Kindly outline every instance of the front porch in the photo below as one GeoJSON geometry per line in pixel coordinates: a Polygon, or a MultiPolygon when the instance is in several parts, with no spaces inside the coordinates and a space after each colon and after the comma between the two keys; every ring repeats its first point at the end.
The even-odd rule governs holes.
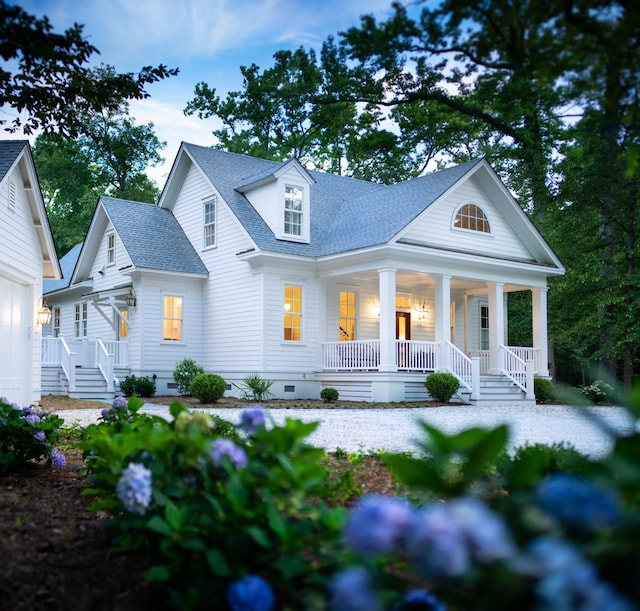
{"type": "Polygon", "coordinates": [[[334,378],[349,393],[360,393],[364,401],[367,394],[362,388],[370,388],[371,399],[383,401],[406,400],[411,396],[424,399],[422,387],[426,375],[435,372],[446,372],[455,376],[460,382],[459,399],[466,403],[477,404],[490,402],[503,403],[535,402],[533,379],[535,375],[543,375],[538,368],[538,348],[499,345],[497,358],[493,359],[490,350],[475,350],[468,356],[450,342],[411,340],[394,340],[392,357],[385,359],[381,352],[381,343],[379,339],[333,342],[322,343],[321,372],[320,377],[328,381],[330,373],[341,374],[334,378]],[[384,377],[386,381],[381,388],[389,388],[388,394],[375,398],[374,386],[362,385],[366,378],[365,373],[372,379],[384,377]],[[501,385],[503,398],[496,399],[495,392],[488,390],[501,385]],[[495,360],[498,364],[498,370],[492,369],[490,364],[495,360]],[[349,377],[343,374],[350,374],[356,385],[349,384],[349,377]],[[507,394],[506,389],[509,385],[513,387],[513,392],[507,394]],[[393,384],[395,378],[397,388],[394,394],[393,384]],[[373,373],[387,375],[371,377],[373,373]],[[362,390],[355,390],[359,384],[362,390]],[[391,365],[383,366],[385,362],[391,365]]]}

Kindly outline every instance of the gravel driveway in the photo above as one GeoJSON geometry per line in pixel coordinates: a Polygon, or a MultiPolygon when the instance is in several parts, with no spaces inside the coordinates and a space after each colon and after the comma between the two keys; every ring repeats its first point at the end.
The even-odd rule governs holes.
{"type": "MultiPolygon", "coordinates": [[[[417,440],[424,437],[418,421],[422,420],[446,432],[452,433],[476,426],[493,427],[504,423],[509,425],[511,433],[509,447],[513,448],[529,444],[541,443],[545,444],[566,443],[583,453],[597,458],[604,456],[610,451],[612,443],[611,431],[621,435],[629,434],[635,426],[625,409],[617,407],[574,408],[569,406],[543,405],[528,408],[503,406],[487,407],[456,406],[404,409],[279,409],[269,410],[269,415],[277,425],[287,418],[321,422],[318,428],[308,441],[330,451],[340,448],[348,452],[368,452],[378,450],[397,452],[418,449],[417,440]]],[[[75,423],[83,426],[97,420],[100,410],[71,410],[58,412],[68,425],[75,423]]],[[[201,410],[216,414],[232,422],[238,422],[241,408],[214,408],[201,410]]],[[[168,417],[168,407],[147,404],[141,411],[168,417]]]]}

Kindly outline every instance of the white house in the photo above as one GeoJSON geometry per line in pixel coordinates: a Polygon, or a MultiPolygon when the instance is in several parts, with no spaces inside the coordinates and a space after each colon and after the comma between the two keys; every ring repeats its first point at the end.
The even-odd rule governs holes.
{"type": "Polygon", "coordinates": [[[54,312],[45,367],[55,372],[50,392],[113,393],[123,374],[154,376],[159,394],[176,392],[171,373],[178,361],[187,356],[228,381],[228,393],[234,394],[243,377],[255,373],[273,382],[272,393],[282,398],[317,398],[323,387],[335,387],[343,399],[385,402],[427,398],[423,382],[428,372],[449,371],[462,381],[460,398],[471,403],[533,401],[533,375],[547,376],[547,278],[564,272],[562,265],[487,162],[482,158],[390,187],[305,169],[296,160],[279,163],[182,143],[157,206],[101,197],[84,244],[63,263],[75,268],[68,282],[44,287],[54,312]],[[532,346],[508,346],[506,298],[510,291],[532,291],[532,346]]]}
{"type": "Polygon", "coordinates": [[[43,308],[42,295],[43,278],[60,279],[61,273],[47,216],[28,141],[24,140],[0,140],[0,396],[22,405],[28,405],[38,401],[41,396],[41,365],[40,358],[42,329],[40,323],[45,312],[39,316],[39,311],[43,308]]]}

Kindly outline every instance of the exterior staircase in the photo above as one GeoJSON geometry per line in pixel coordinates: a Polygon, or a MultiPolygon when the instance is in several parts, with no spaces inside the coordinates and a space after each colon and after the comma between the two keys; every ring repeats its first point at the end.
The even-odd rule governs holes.
{"type": "Polygon", "coordinates": [[[525,392],[504,375],[496,375],[482,374],[480,377],[480,399],[474,400],[470,399],[471,393],[466,388],[459,390],[457,395],[464,403],[475,406],[531,406],[535,405],[535,400],[526,399],[525,392]]]}
{"type": "MultiPolygon", "coordinates": [[[[60,367],[42,367],[42,394],[65,395],[75,399],[83,399],[111,401],[119,392],[119,384],[115,384],[114,392],[108,392],[106,382],[98,368],[82,367],[76,367],[76,384],[75,390],[69,392],[67,379],[60,367]]],[[[130,373],[128,369],[117,368],[114,372],[115,380],[120,380],[130,373]]]]}

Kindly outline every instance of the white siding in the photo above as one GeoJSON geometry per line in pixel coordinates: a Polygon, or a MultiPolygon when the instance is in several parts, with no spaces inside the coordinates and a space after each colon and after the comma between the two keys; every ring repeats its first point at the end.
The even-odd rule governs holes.
{"type": "Polygon", "coordinates": [[[467,252],[475,252],[505,258],[512,258],[532,260],[534,258],[505,220],[500,211],[473,178],[461,185],[445,198],[428,208],[410,227],[403,235],[403,238],[429,243],[431,245],[467,252]],[[466,203],[474,204],[482,209],[490,222],[491,234],[453,228],[454,215],[459,206],[466,203]]]}
{"type": "Polygon", "coordinates": [[[43,254],[33,225],[33,221],[20,172],[17,168],[0,184],[0,278],[4,297],[0,297],[0,315],[3,319],[0,323],[0,339],[6,352],[13,357],[10,366],[3,362],[8,368],[0,379],[0,396],[6,396],[11,400],[25,405],[40,399],[40,349],[41,327],[36,324],[36,313],[40,303],[42,279],[43,254]],[[9,182],[15,186],[15,199],[9,202],[9,182]]]}

